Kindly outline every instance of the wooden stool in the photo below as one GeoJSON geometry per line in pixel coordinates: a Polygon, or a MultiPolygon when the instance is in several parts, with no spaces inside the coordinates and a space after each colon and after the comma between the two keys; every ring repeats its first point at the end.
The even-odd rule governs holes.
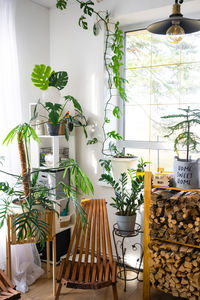
{"type": "MultiPolygon", "coordinates": [[[[49,233],[47,237],[46,245],[47,257],[47,278],[50,278],[51,274],[50,269],[50,241],[52,241],[53,255],[53,294],[55,297],[56,287],[56,242],[55,221],[55,213],[53,212],[47,211],[41,214],[41,218],[49,225],[49,233]]],[[[36,238],[31,237],[18,240],[17,237],[17,232],[15,231],[15,227],[11,224],[13,224],[13,219],[14,219],[16,215],[9,215],[7,221],[7,231],[6,252],[6,273],[8,277],[12,280],[12,275],[11,254],[11,245],[15,245],[32,243],[36,243],[38,242],[36,238]]]]}

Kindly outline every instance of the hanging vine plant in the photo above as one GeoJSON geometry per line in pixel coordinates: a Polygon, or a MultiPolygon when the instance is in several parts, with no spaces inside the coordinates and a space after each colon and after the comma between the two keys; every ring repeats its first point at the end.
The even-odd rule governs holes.
{"type": "MultiPolygon", "coordinates": [[[[96,36],[98,34],[100,27],[100,23],[103,23],[105,30],[105,41],[104,56],[105,70],[107,75],[107,79],[108,95],[105,103],[104,112],[104,120],[102,126],[103,131],[102,154],[107,157],[113,156],[111,149],[113,146],[113,140],[122,140],[122,136],[115,130],[109,131],[106,130],[106,125],[110,123],[109,113],[112,109],[112,114],[115,118],[119,119],[122,113],[118,105],[113,105],[112,101],[114,94],[114,90],[116,89],[120,97],[123,101],[127,101],[127,97],[124,85],[126,83],[126,79],[121,75],[121,69],[123,65],[122,61],[124,53],[123,50],[124,44],[124,36],[122,31],[119,26],[119,22],[114,23],[110,21],[110,16],[108,12],[99,12],[94,9],[94,2],[89,0],[85,2],[77,0],[72,0],[79,4],[82,14],[78,21],[79,26],[86,30],[88,29],[87,17],[90,17],[94,15],[97,17],[97,21],[93,27],[93,32],[96,36]],[[110,149],[106,149],[106,145],[110,139],[109,148],[110,149]]],[[[67,5],[69,0],[57,0],[56,7],[61,10],[67,9],[67,5]]],[[[97,138],[93,138],[92,140],[88,141],[88,144],[93,144],[98,142],[97,138]]],[[[100,160],[101,165],[105,167],[107,163],[105,160],[100,160]]]]}

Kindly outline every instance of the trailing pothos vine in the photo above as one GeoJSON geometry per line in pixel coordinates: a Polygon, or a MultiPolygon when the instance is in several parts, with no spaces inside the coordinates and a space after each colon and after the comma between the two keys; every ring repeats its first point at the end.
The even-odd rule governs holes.
{"type": "MultiPolygon", "coordinates": [[[[105,43],[104,58],[105,68],[107,75],[108,96],[105,103],[104,114],[104,119],[102,127],[103,131],[102,154],[105,156],[112,156],[113,152],[110,150],[116,149],[111,141],[110,144],[109,149],[106,149],[106,146],[109,140],[113,141],[122,140],[122,138],[119,133],[114,130],[107,132],[106,129],[106,125],[110,123],[109,112],[111,110],[114,117],[119,119],[121,115],[120,107],[117,105],[113,105],[111,102],[114,95],[114,92],[118,91],[120,97],[123,101],[127,101],[127,97],[124,86],[126,79],[121,76],[121,68],[123,65],[122,61],[123,59],[123,39],[124,41],[123,31],[119,27],[119,22],[113,23],[110,20],[110,16],[108,12],[97,12],[94,8],[94,3],[90,0],[85,2],[78,0],[72,0],[79,4],[80,8],[83,13],[79,18],[78,23],[84,30],[88,30],[87,16],[92,17],[90,16],[96,15],[98,21],[94,24],[93,31],[95,35],[96,35],[100,27],[100,23],[104,23],[105,33],[105,43]]],[[[62,10],[66,9],[69,0],[57,0],[56,7],[62,10]]],[[[98,142],[97,138],[94,138],[87,143],[89,144],[94,144],[98,142]]],[[[105,167],[106,161],[100,160],[101,164],[105,167]]]]}

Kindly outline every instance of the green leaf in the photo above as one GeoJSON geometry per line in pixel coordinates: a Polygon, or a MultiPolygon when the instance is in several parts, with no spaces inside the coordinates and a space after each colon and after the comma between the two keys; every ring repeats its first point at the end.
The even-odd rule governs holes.
{"type": "Polygon", "coordinates": [[[67,0],[57,0],[56,7],[60,9],[61,10],[68,8],[67,7],[67,0]]]}
{"type": "Polygon", "coordinates": [[[83,16],[82,15],[79,19],[79,23],[78,21],[79,26],[83,28],[85,30],[89,29],[88,28],[88,25],[86,21],[85,22],[86,18],[83,16]]]}
{"type": "Polygon", "coordinates": [[[52,75],[54,72],[55,71],[51,71],[51,67],[50,66],[46,66],[43,64],[39,64],[41,65],[35,65],[33,71],[31,75],[31,79],[35,86],[40,88],[42,90],[46,90],[49,86],[49,79],[52,75]]]}
{"type": "Polygon", "coordinates": [[[122,140],[123,139],[122,136],[118,135],[120,134],[118,133],[114,130],[112,131],[107,133],[107,134],[109,138],[113,138],[117,140],[122,140]]]}
{"type": "Polygon", "coordinates": [[[87,145],[90,145],[98,143],[98,139],[97,138],[93,138],[93,139],[87,141],[87,145]]]}
{"type": "Polygon", "coordinates": [[[49,86],[53,86],[60,90],[61,90],[67,85],[68,81],[68,76],[67,72],[63,71],[59,71],[61,72],[57,72],[53,73],[49,79],[49,86]]]}
{"type": "Polygon", "coordinates": [[[117,118],[119,119],[120,117],[120,107],[119,106],[115,106],[115,108],[113,110],[113,115],[117,118]]]}
{"type": "Polygon", "coordinates": [[[73,96],[67,95],[69,96],[64,96],[65,100],[73,102],[74,108],[78,110],[78,111],[82,113],[82,111],[83,113],[82,108],[80,104],[77,99],[76,100],[73,96]]]}
{"type": "Polygon", "coordinates": [[[62,105],[56,103],[54,104],[50,102],[46,102],[45,105],[46,110],[49,112],[49,116],[48,114],[49,119],[53,125],[54,127],[58,124],[59,118],[60,117],[59,112],[61,111],[62,107],[62,105]]]}

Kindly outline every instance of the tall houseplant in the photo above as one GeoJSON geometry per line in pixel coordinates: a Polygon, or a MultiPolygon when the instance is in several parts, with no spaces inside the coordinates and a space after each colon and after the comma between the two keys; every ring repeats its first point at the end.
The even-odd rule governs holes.
{"type": "Polygon", "coordinates": [[[113,202],[109,205],[117,209],[116,216],[117,222],[119,230],[125,233],[129,232],[134,231],[136,218],[136,213],[139,208],[144,202],[143,191],[144,185],[143,176],[136,177],[136,170],[129,170],[129,174],[122,173],[119,180],[115,180],[111,175],[107,174],[102,174],[100,180],[106,183],[112,187],[116,196],[112,198],[113,202]],[[128,185],[128,177],[131,181],[131,186],[128,185]]]}
{"type": "MultiPolygon", "coordinates": [[[[3,142],[8,144],[17,138],[21,165],[21,175],[15,175],[7,173],[9,175],[15,178],[16,182],[12,187],[8,182],[0,182],[0,190],[3,194],[2,199],[2,203],[0,206],[0,228],[2,227],[9,213],[14,215],[13,224],[17,232],[17,236],[19,240],[23,238],[32,237],[40,242],[44,242],[48,233],[48,224],[40,218],[41,212],[42,210],[55,211],[54,207],[55,201],[51,200],[51,194],[56,187],[52,187],[51,191],[46,185],[38,184],[39,169],[34,172],[31,171],[30,159],[28,145],[31,138],[38,142],[40,142],[33,128],[27,123],[16,126],[8,135],[3,142]],[[17,198],[18,205],[21,210],[18,215],[13,208],[13,199],[17,198]]],[[[70,185],[66,184],[64,179],[58,184],[62,186],[64,192],[69,199],[73,201],[74,205],[78,208],[83,223],[85,219],[85,213],[79,204],[77,197],[82,192],[89,195],[93,191],[93,187],[89,179],[74,160],[69,158],[63,162],[61,167],[53,169],[57,172],[60,168],[65,169],[64,176],[69,172],[70,178],[70,185]]]]}
{"type": "Polygon", "coordinates": [[[182,149],[186,150],[186,159],[181,159],[177,156],[175,157],[174,162],[174,183],[177,187],[184,188],[199,188],[199,165],[198,160],[192,160],[190,157],[190,151],[194,151],[197,150],[197,146],[200,139],[194,131],[193,131],[195,126],[200,125],[200,109],[191,109],[188,105],[187,109],[179,108],[180,114],[167,115],[162,117],[164,119],[170,119],[174,120],[173,124],[167,126],[169,133],[164,137],[170,137],[176,134],[174,141],[174,149],[179,156],[179,151],[178,147],[182,147],[182,149]]]}

